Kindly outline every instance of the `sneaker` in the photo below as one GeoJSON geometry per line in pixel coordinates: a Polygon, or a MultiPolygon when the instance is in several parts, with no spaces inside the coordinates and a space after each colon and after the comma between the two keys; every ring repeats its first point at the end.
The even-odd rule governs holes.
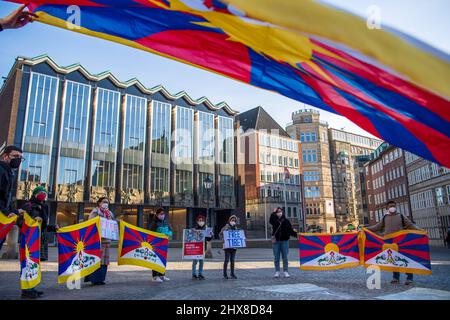
{"type": "Polygon", "coordinates": [[[23,291],[21,295],[21,298],[26,299],[35,299],[39,298],[39,296],[37,292],[35,291],[23,291]]]}
{"type": "Polygon", "coordinates": [[[198,275],[193,275],[192,278],[193,280],[197,280],[199,277],[196,276],[198,275]]]}
{"type": "Polygon", "coordinates": [[[405,283],[405,285],[409,285],[413,284],[413,280],[406,280],[405,283]]]}
{"type": "Polygon", "coordinates": [[[284,271],[284,277],[286,278],[290,278],[290,276],[288,272],[286,271],[284,271]]]}
{"type": "Polygon", "coordinates": [[[164,281],[170,281],[170,278],[169,278],[165,276],[161,276],[161,279],[164,281]]]}
{"type": "Polygon", "coordinates": [[[394,284],[398,284],[399,283],[399,279],[391,279],[393,280],[389,283],[394,284]]]}
{"type": "Polygon", "coordinates": [[[277,271],[276,273],[275,271],[274,278],[279,278],[280,277],[280,273],[277,271]]]}
{"type": "Polygon", "coordinates": [[[230,276],[232,277],[230,278],[234,279],[238,279],[237,278],[234,274],[230,276]]]}
{"type": "Polygon", "coordinates": [[[39,297],[43,295],[44,293],[45,292],[41,291],[36,290],[36,292],[39,297]]]}
{"type": "Polygon", "coordinates": [[[159,283],[163,282],[162,278],[160,277],[153,277],[152,280],[152,282],[159,282],[159,283]]]}
{"type": "Polygon", "coordinates": [[[200,274],[198,277],[199,280],[203,280],[206,278],[204,276],[200,274]]]}
{"type": "Polygon", "coordinates": [[[224,280],[225,279],[229,279],[229,278],[227,275],[223,275],[224,280]]]}

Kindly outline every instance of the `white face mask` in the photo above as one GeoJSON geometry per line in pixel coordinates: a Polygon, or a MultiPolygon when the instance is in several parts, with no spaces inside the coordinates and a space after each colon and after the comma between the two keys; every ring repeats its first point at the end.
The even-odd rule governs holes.
{"type": "Polygon", "coordinates": [[[229,223],[231,226],[235,226],[236,224],[236,222],[232,221],[229,223]]]}
{"type": "Polygon", "coordinates": [[[107,210],[109,206],[108,203],[102,203],[101,206],[102,209],[107,210]]]}
{"type": "Polygon", "coordinates": [[[205,225],[205,222],[203,221],[199,221],[198,224],[201,228],[202,227],[205,225]]]}
{"type": "Polygon", "coordinates": [[[395,208],[397,207],[391,207],[387,210],[391,213],[395,213],[397,209],[395,208]]]}

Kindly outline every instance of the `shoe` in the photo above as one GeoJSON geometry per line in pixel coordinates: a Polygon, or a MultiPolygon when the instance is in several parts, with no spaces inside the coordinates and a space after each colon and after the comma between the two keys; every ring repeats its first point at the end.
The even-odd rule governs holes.
{"type": "Polygon", "coordinates": [[[89,282],[89,278],[88,277],[84,277],[84,283],[85,283],[89,282]]]}
{"type": "Polygon", "coordinates": [[[99,281],[97,282],[96,282],[91,283],[95,286],[101,285],[105,285],[105,282],[99,281]]]}
{"type": "Polygon", "coordinates": [[[161,279],[164,281],[170,281],[170,278],[169,278],[165,276],[161,276],[161,279]]]}
{"type": "Polygon", "coordinates": [[[159,282],[159,283],[163,282],[162,278],[160,277],[153,277],[152,280],[152,282],[159,282]]]}
{"type": "Polygon", "coordinates": [[[193,280],[197,280],[199,277],[196,276],[198,275],[193,275],[192,278],[193,280]]]}
{"type": "Polygon", "coordinates": [[[35,291],[23,291],[21,295],[21,298],[26,299],[35,299],[39,298],[39,296],[37,292],[35,291]]]}
{"type": "Polygon", "coordinates": [[[232,277],[230,278],[234,279],[238,279],[237,278],[234,274],[230,276],[232,277]]]}
{"type": "Polygon", "coordinates": [[[48,258],[40,258],[40,260],[41,262],[48,261],[48,258]]]}
{"type": "Polygon", "coordinates": [[[399,279],[394,279],[389,283],[394,284],[398,284],[399,283],[399,279]]]}
{"type": "Polygon", "coordinates": [[[275,271],[274,278],[279,278],[280,277],[280,273],[277,271],[276,273],[275,271]]]}
{"type": "Polygon", "coordinates": [[[413,280],[406,280],[405,283],[405,285],[409,285],[413,284],[413,280]]]}
{"type": "Polygon", "coordinates": [[[284,277],[286,278],[290,278],[290,276],[288,272],[286,271],[284,271],[284,277]]]}
{"type": "Polygon", "coordinates": [[[202,275],[199,275],[198,278],[199,280],[203,280],[206,278],[202,275]]]}
{"type": "Polygon", "coordinates": [[[44,293],[45,292],[41,291],[36,290],[36,292],[39,297],[43,295],[44,293]]]}
{"type": "Polygon", "coordinates": [[[224,279],[228,279],[230,278],[226,275],[224,275],[223,277],[224,279]]]}

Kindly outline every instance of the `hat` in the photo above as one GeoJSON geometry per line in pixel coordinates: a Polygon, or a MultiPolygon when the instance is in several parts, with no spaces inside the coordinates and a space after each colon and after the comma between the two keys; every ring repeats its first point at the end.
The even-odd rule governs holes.
{"type": "Polygon", "coordinates": [[[206,220],[205,216],[201,215],[199,215],[196,217],[196,221],[200,220],[201,219],[206,220]]]}
{"type": "Polygon", "coordinates": [[[237,222],[237,218],[238,219],[236,215],[231,215],[228,220],[229,223],[232,219],[235,219],[237,222]]]}
{"type": "Polygon", "coordinates": [[[33,189],[32,196],[36,196],[39,193],[43,192],[48,194],[48,193],[47,189],[43,186],[40,185],[33,189]]]}

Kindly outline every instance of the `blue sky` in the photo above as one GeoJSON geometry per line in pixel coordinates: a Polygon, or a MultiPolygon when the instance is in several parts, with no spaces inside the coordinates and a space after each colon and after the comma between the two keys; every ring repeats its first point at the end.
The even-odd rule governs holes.
{"type": "MultiPolygon", "coordinates": [[[[31,57],[47,53],[59,64],[64,66],[79,62],[94,74],[110,69],[121,81],[136,77],[146,86],[151,87],[161,84],[173,93],[184,90],[195,99],[206,95],[214,104],[225,100],[234,110],[243,111],[261,105],[284,127],[287,122],[291,121],[291,113],[304,106],[300,103],[277,94],[237,82],[218,75],[151,54],[114,43],[37,23],[33,23],[21,29],[0,32],[0,73],[3,77],[7,75],[16,57],[20,55],[31,57]]],[[[372,5],[377,5],[381,10],[381,24],[389,25],[414,36],[450,54],[450,23],[447,16],[450,11],[450,0],[321,0],[363,16],[367,16],[367,8],[372,5]]],[[[323,120],[328,121],[332,127],[339,128],[365,135],[363,130],[344,118],[321,111],[323,120]]],[[[0,16],[4,16],[18,5],[0,1],[0,16]]]]}

